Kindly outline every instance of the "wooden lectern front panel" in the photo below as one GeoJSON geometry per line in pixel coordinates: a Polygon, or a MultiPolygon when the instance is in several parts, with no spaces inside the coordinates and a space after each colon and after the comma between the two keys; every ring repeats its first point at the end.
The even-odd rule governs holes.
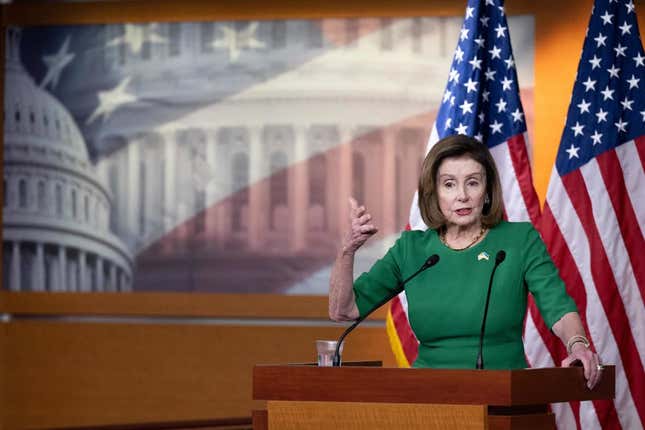
{"type": "Polygon", "coordinates": [[[252,410],[252,426],[253,430],[268,430],[268,414],[267,410],[252,410]]]}
{"type": "Polygon", "coordinates": [[[489,422],[489,430],[557,430],[557,428],[554,414],[550,413],[543,414],[531,414],[510,416],[497,416],[489,415],[488,424],[489,422]]]}
{"type": "Polygon", "coordinates": [[[314,430],[389,430],[393,429],[420,430],[450,429],[479,430],[486,430],[487,408],[481,405],[455,405],[343,402],[291,401],[268,401],[268,430],[299,430],[303,429],[314,430]]]}

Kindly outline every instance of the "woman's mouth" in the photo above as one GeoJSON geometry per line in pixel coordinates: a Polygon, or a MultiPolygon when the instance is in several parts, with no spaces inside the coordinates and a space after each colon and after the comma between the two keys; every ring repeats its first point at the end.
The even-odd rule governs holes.
{"type": "Polygon", "coordinates": [[[472,209],[468,208],[464,208],[462,209],[458,209],[454,212],[458,215],[461,216],[466,216],[472,213],[472,209]]]}

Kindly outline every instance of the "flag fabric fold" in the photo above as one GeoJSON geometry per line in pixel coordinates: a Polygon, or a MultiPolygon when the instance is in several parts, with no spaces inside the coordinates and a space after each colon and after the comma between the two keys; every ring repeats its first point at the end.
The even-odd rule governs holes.
{"type": "Polygon", "coordinates": [[[603,362],[616,365],[616,399],[612,402],[585,402],[573,406],[573,415],[577,421],[558,419],[561,428],[642,428],[645,421],[645,315],[643,297],[645,282],[645,268],[638,256],[645,247],[643,232],[645,224],[645,176],[643,168],[645,161],[645,94],[642,89],[645,82],[645,60],[633,2],[622,0],[597,0],[594,5],[583,47],[566,121],[547,193],[540,229],[548,248],[572,296],[576,301],[591,342],[603,362]]]}

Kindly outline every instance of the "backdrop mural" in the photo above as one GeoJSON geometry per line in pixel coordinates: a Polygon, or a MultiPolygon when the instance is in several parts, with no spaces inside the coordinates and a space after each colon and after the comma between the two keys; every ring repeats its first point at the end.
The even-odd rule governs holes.
{"type": "MultiPolygon", "coordinates": [[[[3,258],[4,288],[16,291],[156,291],[312,294],[326,294],[329,270],[348,217],[348,198],[351,194],[369,207],[381,231],[357,257],[356,273],[368,268],[390,245],[405,225],[428,135],[439,106],[458,38],[469,36],[461,31],[462,17],[386,18],[162,23],[8,28],[5,67],[3,258]]],[[[532,127],[534,19],[529,16],[508,17],[529,131],[532,127]]]]}

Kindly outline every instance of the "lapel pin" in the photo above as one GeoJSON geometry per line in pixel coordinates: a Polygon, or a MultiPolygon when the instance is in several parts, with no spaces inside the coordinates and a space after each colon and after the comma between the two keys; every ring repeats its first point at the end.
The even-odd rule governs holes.
{"type": "Polygon", "coordinates": [[[478,254],[477,259],[478,261],[485,260],[489,261],[489,254],[485,252],[480,252],[482,253],[478,254]]]}

